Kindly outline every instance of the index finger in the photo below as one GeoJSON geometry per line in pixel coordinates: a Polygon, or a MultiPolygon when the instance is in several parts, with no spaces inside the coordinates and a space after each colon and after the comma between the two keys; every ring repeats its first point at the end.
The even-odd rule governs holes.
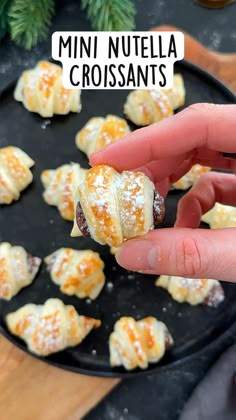
{"type": "Polygon", "coordinates": [[[104,163],[114,167],[119,170],[134,169],[155,160],[164,159],[180,155],[201,147],[205,147],[220,152],[236,152],[236,105],[194,104],[178,114],[147,127],[139,129],[128,135],[123,139],[90,156],[90,162],[93,166],[99,164],[104,163]]]}

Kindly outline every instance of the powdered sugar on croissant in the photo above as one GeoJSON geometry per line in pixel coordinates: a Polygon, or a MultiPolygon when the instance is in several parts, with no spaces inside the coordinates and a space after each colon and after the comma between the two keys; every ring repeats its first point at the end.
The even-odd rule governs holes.
{"type": "Polygon", "coordinates": [[[80,94],[81,94],[80,90],[67,89],[63,87],[62,70],[59,66],[46,61],[40,61],[35,68],[25,71],[23,73],[18,81],[14,94],[14,99],[23,103],[23,104],[27,110],[38,113],[43,117],[51,117],[55,114],[67,114],[70,112],[79,112],[81,109],[80,94]]]}
{"type": "Polygon", "coordinates": [[[123,317],[118,320],[115,325],[114,330],[110,336],[109,340],[110,356],[110,363],[112,367],[123,365],[128,371],[138,367],[144,369],[148,367],[148,363],[157,363],[164,355],[166,350],[173,344],[173,340],[165,324],[151,316],[137,321],[131,317],[123,317]]]}
{"type": "Polygon", "coordinates": [[[74,218],[74,198],[77,186],[79,184],[84,180],[86,170],[80,167],[80,165],[76,163],[71,163],[69,164],[65,164],[54,170],[46,170],[42,172],[41,176],[41,180],[44,186],[45,190],[43,194],[43,197],[47,204],[54,206],[57,206],[60,213],[63,218],[72,222],[74,218]]]}
{"type": "Polygon", "coordinates": [[[9,300],[19,292],[23,288],[31,284],[33,281],[39,269],[41,263],[41,259],[28,254],[24,248],[20,246],[12,246],[10,243],[4,242],[0,244],[0,298],[7,300],[9,300]]]}
{"type": "Polygon", "coordinates": [[[179,302],[186,302],[192,305],[197,305],[202,303],[208,306],[217,307],[224,299],[224,292],[220,283],[218,280],[201,278],[202,279],[195,279],[172,276],[161,275],[156,281],[156,285],[165,289],[169,292],[173,299],[179,302]]]}
{"type": "Polygon", "coordinates": [[[195,164],[186,174],[177,181],[176,182],[172,184],[173,189],[184,190],[188,189],[189,188],[194,185],[201,175],[210,171],[211,169],[210,167],[206,167],[199,164],[195,164]]]}
{"type": "Polygon", "coordinates": [[[9,146],[4,148],[0,149],[0,204],[11,204],[13,200],[18,200],[20,196],[20,192],[26,188],[33,180],[33,176],[30,170],[30,168],[34,165],[34,161],[24,152],[18,147],[9,146]]]}
{"type": "Polygon", "coordinates": [[[81,298],[88,297],[95,300],[103,288],[105,281],[105,276],[103,272],[104,264],[99,255],[99,254],[91,250],[83,250],[79,251],[68,248],[61,248],[45,258],[45,261],[48,266],[52,280],[56,284],[60,286],[61,292],[70,295],[75,295],[81,298]]]}
{"type": "Polygon", "coordinates": [[[128,124],[125,120],[114,115],[107,115],[106,118],[98,117],[91,118],[81,130],[77,133],[76,138],[76,144],[78,148],[82,151],[89,157],[91,153],[103,148],[128,134],[130,131],[128,124]]]}
{"type": "Polygon", "coordinates": [[[93,318],[82,316],[78,314],[73,306],[64,304],[60,299],[49,299],[42,305],[28,304],[22,307],[15,312],[8,314],[6,318],[7,326],[11,333],[19,337],[26,342],[30,351],[40,356],[47,356],[51,354],[79,344],[89,334],[92,329],[100,326],[101,322],[93,318]]]}
{"type": "Polygon", "coordinates": [[[174,76],[174,83],[172,88],[168,89],[164,89],[156,90],[158,89],[146,90],[133,90],[128,96],[124,108],[124,112],[128,119],[137,125],[144,126],[152,124],[170,116],[173,115],[173,111],[184,104],[185,100],[185,89],[183,79],[179,73],[174,76]]]}
{"type": "Polygon", "coordinates": [[[157,224],[163,220],[164,214],[164,200],[155,189],[154,184],[141,172],[135,172],[125,171],[120,174],[114,169],[105,165],[100,165],[87,170],[84,181],[78,188],[75,200],[75,218],[72,236],[78,236],[77,230],[79,229],[83,235],[90,236],[96,241],[101,244],[107,244],[114,247],[120,246],[126,239],[145,234],[157,224]]]}
{"type": "Polygon", "coordinates": [[[236,227],[236,207],[221,204],[217,202],[213,208],[212,209],[202,216],[201,220],[204,222],[209,224],[212,229],[225,228],[236,227]]]}

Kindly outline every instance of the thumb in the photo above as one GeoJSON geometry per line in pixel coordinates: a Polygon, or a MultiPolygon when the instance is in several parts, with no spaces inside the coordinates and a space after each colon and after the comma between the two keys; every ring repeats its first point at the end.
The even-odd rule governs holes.
{"type": "Polygon", "coordinates": [[[130,270],[142,272],[149,274],[164,274],[195,278],[209,278],[232,281],[236,281],[236,228],[212,230],[200,229],[174,228],[154,230],[141,238],[127,241],[119,249],[116,255],[117,262],[122,266],[130,270]]]}

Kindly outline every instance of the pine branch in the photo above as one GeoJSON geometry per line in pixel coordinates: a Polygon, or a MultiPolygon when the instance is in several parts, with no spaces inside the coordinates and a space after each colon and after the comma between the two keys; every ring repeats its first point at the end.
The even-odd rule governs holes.
{"type": "Polygon", "coordinates": [[[9,13],[9,23],[10,29],[11,39],[17,43],[18,45],[23,46],[27,49],[30,49],[47,36],[49,25],[51,24],[51,20],[54,13],[54,0],[13,0],[9,13]]]}
{"type": "Polygon", "coordinates": [[[1,0],[0,3],[0,39],[4,37],[5,36],[8,29],[8,12],[12,2],[12,0],[1,0]]]}
{"type": "Polygon", "coordinates": [[[102,31],[129,31],[133,30],[135,25],[134,20],[135,12],[135,8],[132,0],[82,0],[82,9],[85,9],[88,17],[91,22],[92,26],[95,30],[102,31]]]}

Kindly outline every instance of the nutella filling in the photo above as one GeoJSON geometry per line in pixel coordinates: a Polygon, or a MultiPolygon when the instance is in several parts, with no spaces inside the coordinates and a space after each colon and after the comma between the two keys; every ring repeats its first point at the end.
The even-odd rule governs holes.
{"type": "Polygon", "coordinates": [[[165,213],[164,198],[156,191],[154,191],[153,208],[153,214],[154,224],[155,226],[160,224],[163,221],[165,213]]]}
{"type": "Polygon", "coordinates": [[[168,330],[165,330],[165,349],[167,350],[172,346],[173,342],[172,338],[168,330]]]}
{"type": "Polygon", "coordinates": [[[76,221],[79,228],[82,234],[87,237],[91,237],[91,236],[86,220],[83,210],[79,201],[76,206],[76,221]]]}
{"type": "Polygon", "coordinates": [[[208,306],[216,308],[224,299],[224,292],[220,284],[215,284],[210,291],[208,296],[206,298],[203,303],[208,306]]]}
{"type": "Polygon", "coordinates": [[[31,255],[32,254],[27,253],[27,262],[29,273],[31,274],[36,270],[34,269],[38,269],[39,265],[39,264],[36,258],[31,255]]]}

